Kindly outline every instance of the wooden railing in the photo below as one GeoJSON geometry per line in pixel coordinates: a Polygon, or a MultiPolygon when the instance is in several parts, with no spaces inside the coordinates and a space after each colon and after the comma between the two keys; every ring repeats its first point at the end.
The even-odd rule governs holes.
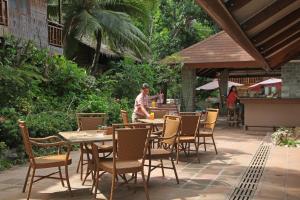
{"type": "Polygon", "coordinates": [[[242,77],[238,78],[229,78],[230,81],[246,85],[252,85],[258,82],[260,82],[266,79],[267,78],[261,77],[242,77]]]}
{"type": "Polygon", "coordinates": [[[63,26],[60,24],[56,23],[52,21],[48,21],[48,40],[50,45],[58,47],[62,47],[63,43],[63,38],[62,34],[63,26]]]}
{"type": "Polygon", "coordinates": [[[2,25],[7,26],[8,24],[8,13],[7,0],[0,0],[0,25],[2,25]]]}

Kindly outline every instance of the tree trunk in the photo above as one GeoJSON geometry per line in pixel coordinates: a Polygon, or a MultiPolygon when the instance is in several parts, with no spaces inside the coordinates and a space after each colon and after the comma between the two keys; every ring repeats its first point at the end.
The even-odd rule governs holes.
{"type": "Polygon", "coordinates": [[[100,52],[101,47],[102,35],[100,30],[99,29],[96,33],[96,47],[94,55],[93,60],[91,67],[91,73],[94,74],[96,73],[98,64],[99,64],[100,52]]]}
{"type": "Polygon", "coordinates": [[[59,20],[59,24],[62,24],[62,0],[58,0],[58,5],[59,9],[58,7],[59,11],[59,15],[58,13],[59,20]]]}
{"type": "Polygon", "coordinates": [[[167,83],[163,83],[161,87],[162,91],[164,95],[163,104],[166,104],[167,102],[167,95],[168,91],[167,87],[168,89],[168,84],[167,83]]]}

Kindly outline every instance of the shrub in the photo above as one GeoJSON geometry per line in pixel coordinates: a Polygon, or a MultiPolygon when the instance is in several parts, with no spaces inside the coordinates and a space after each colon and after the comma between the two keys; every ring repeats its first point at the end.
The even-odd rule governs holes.
{"type": "Polygon", "coordinates": [[[110,125],[114,123],[120,123],[120,110],[122,109],[129,110],[129,106],[128,101],[127,99],[121,99],[121,100],[113,98],[109,95],[99,94],[91,94],[93,95],[89,95],[87,99],[82,101],[80,105],[78,106],[77,111],[78,112],[102,112],[107,113],[107,117],[108,119],[107,124],[110,125]]]}

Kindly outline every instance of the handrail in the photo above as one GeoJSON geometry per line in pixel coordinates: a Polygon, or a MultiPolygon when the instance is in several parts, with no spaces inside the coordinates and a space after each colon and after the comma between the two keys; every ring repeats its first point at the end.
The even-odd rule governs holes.
{"type": "Polygon", "coordinates": [[[0,0],[0,25],[2,25],[7,26],[8,24],[8,13],[7,0],[0,0]]]}
{"type": "Polygon", "coordinates": [[[62,47],[63,43],[63,38],[62,33],[63,29],[63,25],[60,24],[52,21],[48,20],[48,40],[50,45],[58,47],[62,47]]]}

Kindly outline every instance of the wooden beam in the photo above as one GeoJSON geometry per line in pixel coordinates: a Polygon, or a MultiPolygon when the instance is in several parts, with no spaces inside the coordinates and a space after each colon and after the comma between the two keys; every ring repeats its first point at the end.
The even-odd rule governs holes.
{"type": "Polygon", "coordinates": [[[228,0],[225,4],[227,8],[230,12],[233,12],[239,9],[240,8],[241,8],[250,2],[252,0],[228,0]]]}
{"type": "Polygon", "coordinates": [[[255,61],[245,61],[241,62],[221,62],[203,63],[186,63],[183,65],[189,68],[198,68],[196,69],[205,68],[215,69],[226,68],[251,68],[255,67],[257,68],[262,67],[255,61]]]}
{"type": "Polygon", "coordinates": [[[265,21],[274,15],[281,10],[285,8],[296,1],[297,0],[278,0],[268,6],[252,17],[247,20],[243,23],[242,24],[242,28],[246,31],[248,31],[258,25],[265,21]]]}
{"type": "Polygon", "coordinates": [[[289,25],[300,19],[300,8],[298,8],[298,9],[281,19],[264,30],[253,37],[250,39],[256,44],[258,44],[266,40],[274,35],[280,31],[284,30],[286,28],[284,27],[289,27],[289,25]]]}
{"type": "Polygon", "coordinates": [[[269,49],[281,42],[289,37],[290,37],[299,32],[300,32],[300,20],[299,22],[290,27],[276,36],[265,42],[258,46],[257,49],[261,52],[267,51],[269,49]]]}
{"type": "Polygon", "coordinates": [[[222,0],[197,0],[198,4],[222,27],[230,36],[258,62],[260,66],[261,67],[267,70],[270,70],[268,63],[266,61],[258,51],[241,28],[237,22],[226,8],[222,0]]]}
{"type": "Polygon", "coordinates": [[[280,43],[279,43],[275,46],[268,50],[264,52],[263,53],[264,56],[267,57],[279,50],[285,47],[286,46],[287,46],[296,41],[300,38],[300,32],[298,32],[280,43]]]}
{"type": "Polygon", "coordinates": [[[285,63],[295,58],[300,55],[300,37],[298,40],[294,42],[290,45],[285,47],[285,48],[280,51],[279,51],[271,56],[267,58],[267,60],[272,68],[274,68],[280,66],[285,63]]]}

